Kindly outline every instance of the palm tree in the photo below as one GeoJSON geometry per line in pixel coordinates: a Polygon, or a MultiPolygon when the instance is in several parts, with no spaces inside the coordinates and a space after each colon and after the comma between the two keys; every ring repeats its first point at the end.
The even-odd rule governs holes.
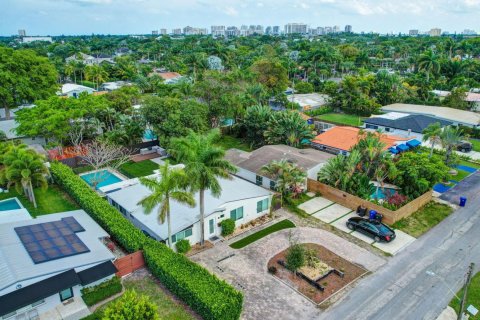
{"type": "Polygon", "coordinates": [[[440,63],[437,56],[436,56],[432,50],[428,50],[418,58],[418,66],[419,70],[422,70],[426,72],[427,78],[427,82],[429,82],[430,73],[431,74],[437,74],[440,70],[440,63]]]}
{"type": "Polygon", "coordinates": [[[96,89],[98,90],[99,84],[107,79],[108,74],[107,73],[100,65],[91,65],[93,66],[88,66],[87,65],[85,74],[87,79],[87,80],[94,81],[96,85],[96,89]]]}
{"type": "Polygon", "coordinates": [[[276,190],[280,192],[282,197],[281,200],[283,206],[283,197],[287,195],[291,192],[293,192],[294,196],[301,192],[302,188],[305,184],[306,177],[306,173],[299,168],[296,164],[290,163],[287,159],[283,159],[279,161],[273,161],[261,169],[262,173],[266,174],[271,179],[275,181],[276,190]]]}
{"type": "Polygon", "coordinates": [[[74,78],[74,82],[76,83],[76,71],[77,67],[75,61],[70,61],[69,63],[65,65],[65,74],[70,78],[73,74],[74,78]]]}
{"type": "Polygon", "coordinates": [[[381,153],[374,169],[373,177],[374,177],[377,183],[376,190],[376,194],[377,196],[380,186],[384,192],[384,183],[385,179],[393,180],[397,176],[398,172],[395,165],[392,160],[391,155],[385,151],[381,153]]]}
{"type": "Polygon", "coordinates": [[[463,139],[463,133],[461,129],[458,127],[448,126],[443,129],[443,130],[440,135],[440,138],[442,145],[446,150],[445,160],[445,164],[449,166],[451,165],[451,156],[454,149],[458,143],[459,141],[463,139]]]}
{"type": "Polygon", "coordinates": [[[190,182],[190,186],[191,190],[199,190],[200,215],[201,237],[201,245],[204,246],[205,236],[205,191],[209,189],[213,196],[219,197],[222,190],[218,178],[231,179],[230,173],[236,172],[237,168],[224,159],[225,153],[224,149],[215,145],[220,135],[218,128],[205,135],[198,134],[192,131],[185,137],[172,139],[170,154],[178,161],[185,164],[185,171],[190,182]]]}
{"type": "Polygon", "coordinates": [[[441,142],[440,137],[440,136],[442,132],[441,125],[438,121],[429,125],[422,131],[423,137],[423,141],[429,141],[431,145],[431,148],[429,157],[432,157],[435,144],[441,142]]]}
{"type": "Polygon", "coordinates": [[[167,160],[164,164],[159,166],[160,177],[156,178],[148,177],[143,177],[139,178],[141,184],[147,187],[152,193],[138,202],[138,204],[142,206],[147,214],[151,213],[155,207],[158,207],[157,215],[160,225],[167,221],[168,227],[168,239],[167,243],[170,248],[172,248],[171,214],[170,209],[170,201],[171,199],[179,203],[187,205],[191,207],[195,206],[195,201],[191,192],[186,191],[186,187],[187,177],[184,170],[179,168],[170,168],[167,160]]]}
{"type": "Polygon", "coordinates": [[[18,193],[24,193],[33,204],[36,209],[37,205],[34,193],[33,186],[38,186],[45,190],[48,187],[47,178],[49,171],[44,162],[43,156],[40,155],[33,150],[22,147],[12,147],[4,156],[2,160],[5,167],[0,172],[0,183],[7,183],[7,188],[9,188],[13,185],[18,193]]]}

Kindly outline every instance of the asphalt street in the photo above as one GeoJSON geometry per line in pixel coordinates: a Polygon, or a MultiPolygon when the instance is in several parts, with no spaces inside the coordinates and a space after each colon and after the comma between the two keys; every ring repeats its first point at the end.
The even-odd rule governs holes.
{"type": "Polygon", "coordinates": [[[461,288],[464,282],[468,265],[473,261],[476,265],[475,273],[479,271],[480,257],[480,171],[476,173],[466,179],[465,184],[458,189],[449,191],[443,198],[455,201],[461,195],[468,197],[467,206],[459,209],[396,256],[392,258],[379,270],[370,276],[364,279],[343,299],[321,314],[318,319],[383,319],[435,319],[447,305],[454,296],[452,290],[456,292],[461,288]],[[437,276],[427,275],[426,270],[433,271],[437,276]]]}

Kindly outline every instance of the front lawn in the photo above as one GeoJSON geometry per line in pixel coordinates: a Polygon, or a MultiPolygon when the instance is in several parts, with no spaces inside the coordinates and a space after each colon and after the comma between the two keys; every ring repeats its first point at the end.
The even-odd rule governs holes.
{"type": "MultiPolygon", "coordinates": [[[[175,301],[158,285],[157,280],[150,275],[149,275],[141,279],[126,279],[123,281],[123,285],[126,290],[131,289],[135,290],[140,295],[145,295],[149,297],[151,302],[153,302],[158,308],[158,313],[161,320],[193,320],[196,318],[191,314],[179,303],[175,301]]],[[[94,320],[101,320],[105,309],[111,302],[110,302],[96,310],[93,314],[83,319],[94,320]]]]}
{"type": "MultiPolygon", "coordinates": [[[[467,293],[467,298],[465,304],[465,310],[470,305],[472,305],[478,309],[480,308],[480,273],[477,273],[471,280],[467,293]]],[[[453,297],[449,305],[454,309],[458,315],[460,308],[460,303],[456,297],[453,297]]],[[[475,316],[470,315],[470,320],[480,320],[480,312],[475,316]]],[[[464,290],[462,288],[456,295],[461,298],[463,295],[464,290]]]]}
{"type": "Polygon", "coordinates": [[[357,127],[362,125],[361,117],[355,115],[336,113],[328,113],[326,114],[317,116],[316,119],[334,123],[339,124],[357,127]]]}
{"type": "Polygon", "coordinates": [[[130,178],[142,177],[153,174],[153,171],[159,168],[158,164],[150,160],[145,160],[140,162],[136,162],[130,161],[126,163],[119,167],[119,172],[130,178]]]}
{"type": "Polygon", "coordinates": [[[231,244],[230,247],[235,249],[239,249],[244,247],[274,232],[289,228],[294,228],[295,224],[291,221],[287,219],[274,224],[268,227],[250,235],[238,241],[231,244]]]}
{"type": "Polygon", "coordinates": [[[81,209],[65,192],[56,185],[49,185],[47,190],[34,189],[35,196],[37,203],[37,208],[34,208],[33,204],[22,194],[18,194],[14,188],[11,188],[8,193],[0,193],[0,200],[3,200],[15,197],[19,199],[23,206],[27,209],[31,216],[35,217],[41,215],[76,210],[81,209]]]}
{"type": "Polygon", "coordinates": [[[216,143],[219,146],[225,149],[226,150],[233,148],[249,152],[249,151],[253,151],[249,144],[245,142],[240,138],[234,137],[230,135],[223,134],[220,138],[216,143]]]}
{"type": "Polygon", "coordinates": [[[451,214],[453,210],[450,206],[438,203],[432,201],[414,213],[410,216],[402,219],[391,226],[395,229],[399,229],[417,238],[432,228],[443,220],[449,215],[451,214]]]}
{"type": "Polygon", "coordinates": [[[471,142],[473,146],[473,150],[479,152],[480,152],[480,140],[470,139],[469,142],[471,142]]]}

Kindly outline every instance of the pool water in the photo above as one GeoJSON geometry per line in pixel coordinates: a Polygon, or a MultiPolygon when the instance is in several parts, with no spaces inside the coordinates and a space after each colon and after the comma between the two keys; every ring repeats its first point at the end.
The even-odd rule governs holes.
{"type": "Polygon", "coordinates": [[[151,129],[147,129],[147,131],[146,129],[143,136],[144,140],[156,140],[157,138],[157,137],[151,129]]]}
{"type": "Polygon", "coordinates": [[[21,209],[22,208],[19,204],[17,200],[14,198],[10,199],[9,199],[2,201],[0,201],[0,211],[4,211],[21,209]]]}
{"type": "Polygon", "coordinates": [[[379,188],[377,193],[377,189],[371,196],[371,199],[378,199],[376,200],[384,199],[388,196],[386,195],[393,195],[397,190],[390,188],[379,188]]]}
{"type": "Polygon", "coordinates": [[[104,169],[106,170],[102,170],[95,172],[89,173],[79,176],[88,184],[93,187],[93,186],[97,181],[96,189],[116,183],[117,183],[123,180],[108,170],[104,169]]]}

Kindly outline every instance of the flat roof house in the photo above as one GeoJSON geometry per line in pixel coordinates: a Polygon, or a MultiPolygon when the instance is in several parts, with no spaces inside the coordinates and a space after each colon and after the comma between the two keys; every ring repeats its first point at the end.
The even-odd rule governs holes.
{"type": "Polygon", "coordinates": [[[67,212],[42,216],[35,219],[26,219],[0,224],[0,319],[76,319],[81,318],[89,314],[88,309],[81,298],[80,290],[84,287],[97,284],[113,276],[117,270],[112,262],[115,257],[106,246],[102,243],[101,239],[109,235],[99,226],[82,210],[67,212]]]}
{"type": "Polygon", "coordinates": [[[327,104],[329,96],[324,94],[313,93],[309,93],[307,94],[292,94],[287,96],[287,98],[290,102],[294,102],[299,104],[301,107],[303,112],[304,111],[310,110],[312,109],[316,109],[327,104]]]}
{"type": "MultiPolygon", "coordinates": [[[[361,129],[353,127],[348,127],[336,126],[320,134],[313,139],[311,145],[313,148],[334,154],[339,154],[348,155],[351,149],[357,144],[360,139],[359,133],[361,129]]],[[[385,149],[389,149],[410,139],[397,136],[393,136],[382,134],[379,139],[386,145],[385,149]]]]}
{"type": "Polygon", "coordinates": [[[275,181],[265,175],[260,171],[263,167],[269,164],[274,160],[279,161],[285,159],[292,163],[297,164],[301,169],[307,173],[308,178],[316,179],[318,172],[321,168],[333,155],[313,149],[299,149],[285,145],[267,145],[251,152],[247,152],[236,149],[231,149],[227,150],[225,158],[239,169],[235,175],[261,186],[274,190],[275,188],[275,181]]]}
{"type": "MultiPolygon", "coordinates": [[[[270,212],[270,208],[272,193],[239,178],[231,176],[232,180],[224,179],[218,179],[222,190],[220,197],[215,198],[209,190],[205,191],[205,239],[218,238],[221,233],[220,222],[225,219],[232,218],[238,227],[270,212]]],[[[160,241],[165,241],[168,237],[167,223],[160,224],[157,217],[158,207],[154,208],[151,214],[146,214],[142,206],[136,204],[141,200],[151,194],[150,190],[140,183],[138,179],[131,179],[107,186],[99,189],[105,193],[110,204],[116,208],[137,227],[146,234],[160,241]]],[[[197,202],[195,207],[190,207],[171,200],[170,204],[171,208],[173,242],[186,238],[192,244],[199,243],[201,236],[199,210],[199,192],[193,194],[197,202]]],[[[148,177],[161,179],[160,174],[154,174],[148,177]]]]}
{"type": "Polygon", "coordinates": [[[421,114],[425,115],[432,116],[441,120],[449,121],[453,123],[453,125],[462,125],[475,128],[480,126],[480,114],[473,112],[445,107],[408,104],[396,103],[394,104],[388,105],[381,108],[382,111],[387,112],[394,112],[412,114],[421,114]]]}
{"type": "Polygon", "coordinates": [[[92,88],[81,85],[68,83],[63,85],[62,84],[61,95],[64,96],[78,98],[81,93],[85,92],[88,94],[92,94],[97,91],[96,90],[92,88]]]}

